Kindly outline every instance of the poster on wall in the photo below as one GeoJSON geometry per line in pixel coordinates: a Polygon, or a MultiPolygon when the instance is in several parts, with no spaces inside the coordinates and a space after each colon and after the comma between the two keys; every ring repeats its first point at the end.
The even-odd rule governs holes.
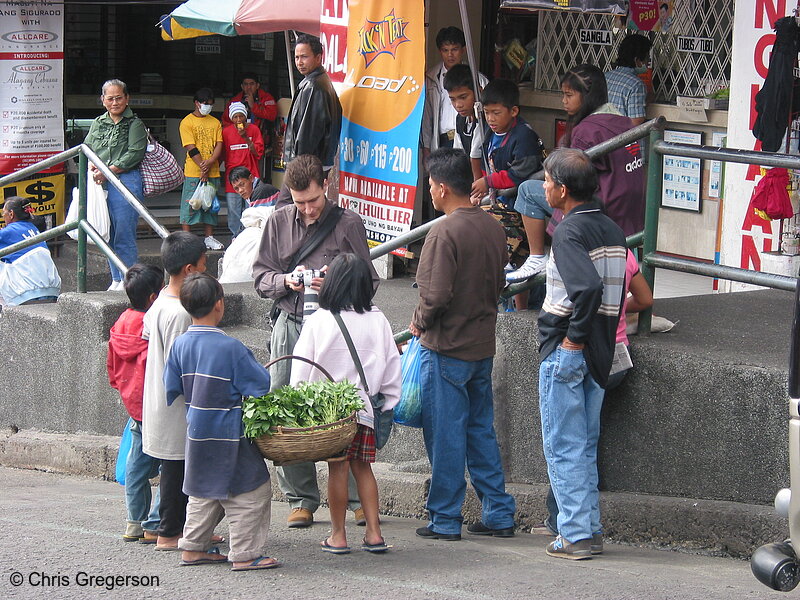
{"type": "MultiPolygon", "coordinates": [[[[701,212],[701,178],[702,166],[700,160],[683,156],[664,155],[662,159],[663,163],[661,206],[666,207],[697,212],[701,212]]],[[[702,139],[702,134],[698,132],[685,132],[664,130],[664,141],[668,142],[695,145],[701,145],[702,139]]]]}
{"type": "MultiPolygon", "coordinates": [[[[0,23],[0,125],[0,174],[8,174],[58,153],[64,150],[63,87],[63,17],[64,5],[46,2],[0,2],[2,17],[0,23]]],[[[58,172],[64,168],[59,164],[48,172],[58,172]]]]}
{"type": "Polygon", "coordinates": [[[669,32],[671,28],[673,20],[674,10],[673,4],[674,0],[630,0],[629,7],[627,27],[634,30],[649,31],[659,31],[663,33],[669,32]]]}
{"type": "MultiPolygon", "coordinates": [[[[47,229],[64,223],[65,215],[65,175],[61,174],[53,175],[39,176],[29,179],[18,181],[0,188],[2,195],[1,205],[9,198],[16,196],[22,196],[30,199],[35,215],[44,217],[47,229]]],[[[0,224],[5,225],[4,221],[0,217],[0,224]]]]}
{"type": "MultiPolygon", "coordinates": [[[[719,198],[721,192],[722,178],[724,163],[720,161],[710,161],[709,172],[709,183],[708,194],[709,198],[719,198]]],[[[727,131],[714,131],[712,134],[712,141],[711,145],[714,147],[724,147],[726,143],[727,131]]]]}
{"type": "MultiPolygon", "coordinates": [[[[340,144],[340,205],[357,213],[363,218],[370,247],[388,241],[410,230],[418,173],[418,143],[424,99],[424,76],[425,46],[423,0],[350,0],[347,40],[347,72],[340,98],[343,110],[342,130],[340,144]]],[[[402,256],[405,252],[401,249],[394,253],[402,256]]]]}

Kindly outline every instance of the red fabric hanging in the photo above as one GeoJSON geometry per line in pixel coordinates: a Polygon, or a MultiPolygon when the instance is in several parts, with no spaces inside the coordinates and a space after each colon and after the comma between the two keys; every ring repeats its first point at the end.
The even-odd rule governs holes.
{"type": "Polygon", "coordinates": [[[774,168],[769,170],[756,186],[750,201],[750,210],[755,210],[758,215],[769,220],[786,219],[792,217],[794,213],[787,189],[789,182],[789,174],[785,168],[774,168]]]}

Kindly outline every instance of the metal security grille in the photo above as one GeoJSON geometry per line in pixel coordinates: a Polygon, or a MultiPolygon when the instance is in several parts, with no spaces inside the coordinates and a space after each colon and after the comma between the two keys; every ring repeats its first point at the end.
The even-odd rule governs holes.
{"type": "MultiPolygon", "coordinates": [[[[703,95],[729,85],[730,73],[733,14],[733,2],[729,0],[675,0],[670,28],[666,33],[638,32],[649,36],[653,42],[653,79],[656,102],[675,102],[677,95],[703,95]]],[[[560,76],[570,68],[581,63],[594,64],[604,71],[611,69],[618,45],[627,34],[635,31],[620,28],[619,20],[612,16],[562,11],[539,11],[535,87],[542,90],[558,91],[560,76]],[[610,31],[612,45],[582,44],[580,38],[581,30],[610,31]]]]}

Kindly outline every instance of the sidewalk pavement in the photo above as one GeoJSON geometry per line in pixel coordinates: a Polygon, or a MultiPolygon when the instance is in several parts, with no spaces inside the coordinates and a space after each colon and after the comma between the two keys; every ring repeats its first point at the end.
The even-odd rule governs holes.
{"type": "MultiPolygon", "coordinates": [[[[465,536],[461,542],[430,541],[415,536],[414,530],[424,522],[396,517],[383,517],[383,533],[392,550],[382,556],[354,550],[351,555],[337,556],[320,552],[318,545],[330,528],[326,507],[316,513],[317,523],[309,529],[287,529],[288,504],[273,501],[273,517],[267,553],[284,563],[278,570],[234,574],[224,565],[180,567],[178,553],[154,551],[153,547],[121,541],[125,523],[124,489],[116,483],[33,471],[0,468],[0,521],[3,533],[3,550],[0,554],[0,593],[7,598],[174,598],[211,600],[216,598],[347,599],[375,598],[411,600],[429,598],[461,600],[563,598],[574,600],[598,598],[631,599],[688,599],[774,598],[777,594],[758,584],[745,561],[607,544],[604,555],[578,563],[546,556],[543,549],[551,538],[522,533],[511,539],[465,536]]],[[[348,520],[349,545],[357,549],[364,531],[348,520]]],[[[227,523],[223,520],[216,532],[227,536],[227,523]]]]}

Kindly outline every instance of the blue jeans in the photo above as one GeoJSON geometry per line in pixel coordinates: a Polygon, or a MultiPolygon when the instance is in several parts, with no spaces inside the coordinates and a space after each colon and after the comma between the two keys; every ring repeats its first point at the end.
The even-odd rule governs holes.
{"type": "Polygon", "coordinates": [[[132,523],[139,522],[144,530],[154,532],[158,529],[160,521],[159,516],[159,494],[157,490],[151,507],[152,492],[149,480],[158,474],[160,461],[143,453],[142,448],[142,442],[141,425],[135,421],[131,420],[131,448],[126,462],[125,488],[127,515],[127,520],[132,523]]]}
{"type": "Polygon", "coordinates": [[[582,350],[565,350],[560,346],[540,362],[539,393],[543,443],[551,486],[558,505],[557,531],[571,543],[591,537],[593,533],[601,531],[599,504],[597,461],[597,450],[600,428],[600,414],[605,391],[591,377],[582,350]]]}
{"type": "Polygon", "coordinates": [[[516,200],[513,209],[524,216],[526,216],[534,219],[543,220],[553,215],[553,209],[548,204],[543,187],[543,181],[537,180],[529,180],[522,183],[518,188],[516,200]]]}
{"type": "Polygon", "coordinates": [[[463,518],[461,512],[466,490],[464,471],[465,464],[473,486],[482,505],[482,523],[493,529],[502,529],[514,526],[515,499],[505,491],[504,476],[493,424],[493,403],[491,375],[493,359],[489,358],[478,361],[463,361],[443,355],[421,346],[421,384],[423,401],[422,414],[424,440],[432,471],[430,488],[426,506],[430,516],[429,527],[439,534],[460,534],[463,518]]]}
{"type": "Polygon", "coordinates": [[[241,222],[241,216],[246,204],[245,200],[237,193],[226,192],[227,212],[227,219],[228,227],[234,237],[238,235],[243,229],[241,222]]]}
{"type": "MultiPolygon", "coordinates": [[[[136,243],[136,232],[139,214],[112,184],[106,183],[108,193],[107,202],[111,224],[109,245],[119,257],[125,265],[129,267],[138,261],[138,251],[136,243]]],[[[141,172],[136,169],[118,175],[119,179],[134,196],[141,201],[143,197],[141,172]]],[[[123,273],[109,260],[111,274],[114,281],[119,281],[123,280],[123,273]]]]}

